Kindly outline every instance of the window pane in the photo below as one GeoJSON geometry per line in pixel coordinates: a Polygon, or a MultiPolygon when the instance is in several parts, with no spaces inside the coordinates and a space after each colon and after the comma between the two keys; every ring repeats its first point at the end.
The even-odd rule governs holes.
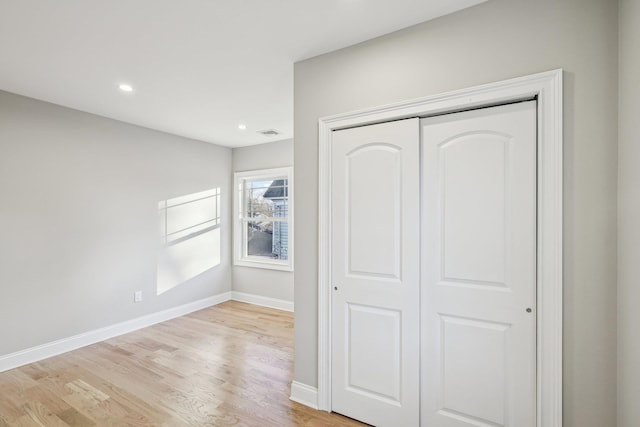
{"type": "Polygon", "coordinates": [[[247,216],[252,218],[255,217],[261,217],[265,218],[269,217],[273,217],[273,200],[263,198],[262,195],[256,196],[250,193],[247,199],[247,209],[246,207],[247,216]]]}
{"type": "Polygon", "coordinates": [[[270,259],[288,260],[288,223],[283,221],[249,221],[247,224],[247,256],[253,256],[264,257],[270,259]]]}
{"type": "Polygon", "coordinates": [[[276,218],[288,218],[289,214],[289,203],[288,199],[284,199],[280,200],[275,200],[274,203],[273,212],[273,216],[276,218]]]}
{"type": "Polygon", "coordinates": [[[276,180],[245,181],[245,187],[246,191],[245,206],[246,217],[253,218],[288,217],[288,209],[287,205],[288,193],[288,179],[274,179],[276,180]]]}

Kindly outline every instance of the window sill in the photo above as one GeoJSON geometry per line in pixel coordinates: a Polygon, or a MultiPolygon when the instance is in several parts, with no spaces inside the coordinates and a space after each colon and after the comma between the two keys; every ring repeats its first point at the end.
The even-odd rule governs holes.
{"type": "Polygon", "coordinates": [[[234,260],[234,265],[236,266],[267,269],[283,271],[293,272],[293,267],[290,263],[284,264],[286,263],[268,261],[264,260],[257,260],[246,258],[238,260],[234,260]]]}

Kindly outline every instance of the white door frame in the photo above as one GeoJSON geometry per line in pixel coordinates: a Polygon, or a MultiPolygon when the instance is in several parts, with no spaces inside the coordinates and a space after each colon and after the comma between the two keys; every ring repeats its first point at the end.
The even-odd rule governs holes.
{"type": "Polygon", "coordinates": [[[562,229],[563,207],[562,69],[532,75],[378,107],[320,118],[319,123],[319,207],[318,288],[318,409],[331,411],[331,286],[330,282],[331,260],[330,232],[331,226],[331,151],[332,131],[352,127],[412,117],[422,117],[534,98],[538,100],[538,150],[538,195],[537,204],[538,218],[537,253],[537,427],[562,427],[562,363],[563,269],[562,258],[563,252],[562,229]]]}

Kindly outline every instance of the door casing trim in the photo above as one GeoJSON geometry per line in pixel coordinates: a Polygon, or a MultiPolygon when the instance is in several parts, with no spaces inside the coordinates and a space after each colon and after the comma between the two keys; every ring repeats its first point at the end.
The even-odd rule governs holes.
{"type": "Polygon", "coordinates": [[[534,98],[538,100],[537,123],[538,138],[537,151],[538,160],[537,177],[538,188],[537,203],[538,223],[537,252],[537,427],[562,427],[562,382],[563,256],[563,151],[562,70],[558,69],[531,75],[377,107],[319,118],[318,127],[319,134],[318,289],[318,409],[331,411],[331,246],[330,241],[331,219],[331,153],[332,131],[341,129],[413,117],[424,117],[534,98]]]}

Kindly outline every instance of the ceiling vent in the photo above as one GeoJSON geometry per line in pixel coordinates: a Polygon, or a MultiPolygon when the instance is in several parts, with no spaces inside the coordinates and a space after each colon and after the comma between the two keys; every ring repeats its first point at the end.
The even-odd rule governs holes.
{"type": "Polygon", "coordinates": [[[269,130],[258,131],[257,133],[261,134],[267,137],[272,137],[280,135],[282,133],[274,129],[267,129],[269,130]]]}

